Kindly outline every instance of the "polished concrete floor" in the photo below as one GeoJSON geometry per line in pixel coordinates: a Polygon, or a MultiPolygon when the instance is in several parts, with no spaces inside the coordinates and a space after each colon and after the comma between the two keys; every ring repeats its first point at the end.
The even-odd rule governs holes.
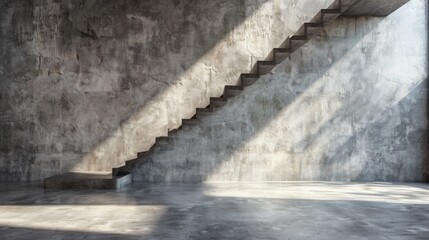
{"type": "Polygon", "coordinates": [[[75,191],[43,190],[41,184],[22,184],[0,183],[0,239],[170,239],[332,239],[336,240],[351,239],[429,239],[429,185],[421,184],[390,184],[386,183],[360,184],[296,182],[286,183],[216,183],[194,184],[146,184],[134,183],[122,191],[106,191],[84,190],[75,191]]]}

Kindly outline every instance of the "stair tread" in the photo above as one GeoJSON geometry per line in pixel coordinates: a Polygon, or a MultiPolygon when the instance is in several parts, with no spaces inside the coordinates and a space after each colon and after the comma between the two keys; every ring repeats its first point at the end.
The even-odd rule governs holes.
{"type": "Polygon", "coordinates": [[[213,112],[213,109],[211,108],[197,108],[196,112],[201,113],[201,112],[206,113],[211,112],[209,113],[213,112]]]}
{"type": "Polygon", "coordinates": [[[288,48],[274,48],[274,52],[279,53],[289,53],[290,51],[290,49],[288,48]]]}
{"type": "Polygon", "coordinates": [[[341,14],[341,9],[322,9],[321,12],[323,14],[341,14]]]}
{"type": "Polygon", "coordinates": [[[185,122],[195,122],[200,121],[198,119],[194,118],[192,119],[182,119],[182,123],[185,122]]]}
{"type": "Polygon", "coordinates": [[[304,35],[295,35],[291,37],[290,40],[298,40],[303,41],[307,40],[307,37],[304,35]]]}
{"type": "Polygon", "coordinates": [[[149,150],[141,152],[139,152],[137,153],[138,157],[141,157],[152,154],[153,152],[154,154],[154,150],[153,145],[149,150]]]}
{"type": "Polygon", "coordinates": [[[303,24],[307,27],[312,27],[323,28],[324,26],[324,24],[322,23],[315,23],[310,22],[303,24]]]}
{"type": "Polygon", "coordinates": [[[275,65],[277,64],[273,61],[258,61],[258,65],[275,65]]]}
{"type": "Polygon", "coordinates": [[[210,101],[218,101],[225,102],[228,100],[222,97],[212,97],[211,96],[210,101]]]}
{"type": "Polygon", "coordinates": [[[167,136],[159,136],[161,137],[157,137],[156,140],[157,141],[162,140],[166,140],[170,138],[167,136]]]}
{"type": "Polygon", "coordinates": [[[241,76],[244,77],[255,78],[259,78],[259,75],[255,73],[242,73],[241,76]]]}
{"type": "Polygon", "coordinates": [[[226,88],[224,89],[229,90],[243,90],[243,87],[240,85],[228,85],[224,87],[226,88]]]}

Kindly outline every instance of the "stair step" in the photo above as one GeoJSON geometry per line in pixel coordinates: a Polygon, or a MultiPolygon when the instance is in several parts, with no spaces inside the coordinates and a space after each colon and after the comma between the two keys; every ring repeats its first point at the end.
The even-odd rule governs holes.
{"type": "Polygon", "coordinates": [[[171,139],[172,138],[170,138],[167,136],[160,136],[162,137],[157,137],[156,140],[156,144],[162,145],[164,144],[168,144],[171,139]]]}
{"type": "Polygon", "coordinates": [[[309,38],[319,34],[323,31],[323,27],[324,27],[323,23],[306,23],[304,24],[305,28],[305,33],[308,39],[309,38]]]}
{"type": "Polygon", "coordinates": [[[197,119],[182,119],[182,125],[195,125],[199,124],[200,121],[197,119]]]}
{"type": "Polygon", "coordinates": [[[223,98],[224,97],[215,98],[211,97],[210,100],[210,105],[212,108],[217,107],[221,107],[223,106],[227,103],[227,99],[223,98]]]}
{"type": "Polygon", "coordinates": [[[269,73],[275,66],[276,65],[274,61],[258,61],[257,63],[258,71],[259,75],[264,75],[269,73]]]}
{"type": "Polygon", "coordinates": [[[214,110],[210,107],[206,107],[208,108],[197,108],[196,112],[199,113],[212,113],[213,111],[214,110]]]}
{"type": "Polygon", "coordinates": [[[259,79],[259,75],[257,74],[241,74],[241,78],[240,76],[241,81],[241,85],[244,86],[249,86],[251,85],[259,79]]]}
{"type": "Polygon", "coordinates": [[[134,159],[126,161],[126,163],[125,163],[128,168],[131,169],[137,164],[139,159],[137,158],[135,159],[134,159]]]}
{"type": "Polygon", "coordinates": [[[197,116],[200,117],[205,117],[213,114],[213,112],[197,112],[197,116]]]}
{"type": "Polygon", "coordinates": [[[293,35],[289,40],[289,46],[291,49],[291,51],[295,51],[308,41],[308,38],[306,36],[300,35],[293,35]]]}
{"type": "Polygon", "coordinates": [[[171,130],[168,132],[168,136],[170,137],[178,132],[180,132],[182,129],[181,125],[179,128],[171,130]]]}
{"type": "Polygon", "coordinates": [[[227,98],[230,98],[238,95],[243,91],[243,87],[241,86],[225,86],[224,92],[224,96],[227,98]]]}
{"type": "Polygon", "coordinates": [[[140,158],[144,158],[148,156],[153,154],[154,152],[154,148],[152,147],[148,150],[143,152],[139,152],[137,155],[137,158],[142,159],[140,158]]]}
{"type": "Polygon", "coordinates": [[[156,138],[156,144],[154,146],[154,151],[165,151],[174,149],[174,147],[171,143],[173,142],[173,138],[164,136],[162,137],[160,137],[156,138]]]}
{"type": "Polygon", "coordinates": [[[206,116],[211,115],[214,111],[214,109],[210,107],[206,107],[208,108],[197,108],[196,113],[197,116],[206,116]]]}
{"type": "Polygon", "coordinates": [[[322,9],[321,11],[321,15],[323,24],[324,24],[328,23],[332,21],[341,15],[341,9],[322,9]]]}
{"type": "Polygon", "coordinates": [[[290,40],[295,41],[307,41],[307,37],[304,35],[295,35],[291,37],[290,40]]]}
{"type": "Polygon", "coordinates": [[[112,173],[102,172],[68,172],[60,175],[49,177],[44,180],[44,188],[47,189],[108,189],[117,190],[122,188],[132,182],[131,173],[123,176],[112,176],[112,173]]]}
{"type": "Polygon", "coordinates": [[[285,60],[286,58],[290,56],[291,53],[289,48],[274,48],[274,51],[273,49],[275,63],[278,64],[285,60]]]}

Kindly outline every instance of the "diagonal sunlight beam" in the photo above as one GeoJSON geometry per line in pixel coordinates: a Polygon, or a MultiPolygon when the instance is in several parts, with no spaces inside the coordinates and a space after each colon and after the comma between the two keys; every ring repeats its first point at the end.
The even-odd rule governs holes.
{"type": "Polygon", "coordinates": [[[429,205],[429,197],[427,193],[427,189],[422,188],[418,186],[408,185],[406,186],[387,183],[362,183],[358,184],[350,183],[334,183],[312,182],[292,182],[284,182],[276,184],[272,182],[268,183],[250,183],[242,182],[232,183],[210,182],[204,184],[204,195],[212,197],[223,197],[249,199],[276,199],[289,200],[293,199],[300,200],[333,201],[353,201],[357,200],[361,201],[411,205],[418,204],[429,205]],[[231,188],[231,185],[240,186],[241,191],[237,191],[237,188],[231,188]],[[271,189],[270,185],[275,184],[276,186],[271,189]],[[225,187],[221,186],[226,183],[225,187]]]}
{"type": "Polygon", "coordinates": [[[162,217],[167,212],[168,206],[162,205],[66,205],[10,205],[8,206],[0,206],[0,226],[14,228],[27,228],[60,231],[69,231],[87,233],[120,234],[129,235],[147,235],[157,228],[162,217]]]}

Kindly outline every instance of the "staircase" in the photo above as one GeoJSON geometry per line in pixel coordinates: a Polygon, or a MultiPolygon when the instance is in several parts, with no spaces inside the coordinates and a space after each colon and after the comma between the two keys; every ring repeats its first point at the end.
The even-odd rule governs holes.
{"type": "Polygon", "coordinates": [[[44,185],[46,189],[57,188],[80,188],[103,189],[119,189],[125,186],[131,182],[131,171],[136,164],[142,161],[155,152],[166,147],[173,135],[184,128],[191,127],[199,123],[199,119],[211,114],[215,114],[216,110],[226,104],[230,98],[234,97],[241,93],[247,87],[253,84],[262,76],[270,72],[275,66],[283,61],[313,37],[320,34],[325,26],[336,19],[340,16],[387,16],[410,0],[337,0],[326,9],[322,9],[310,22],[304,23],[298,31],[292,36],[286,39],[280,47],[274,48],[264,61],[258,61],[250,73],[242,73],[240,77],[240,84],[232,86],[225,86],[223,96],[210,98],[210,104],[205,108],[196,108],[196,114],[190,119],[182,119],[182,126],[169,132],[167,136],[157,137],[154,145],[147,151],[138,153],[137,158],[126,161],[124,165],[117,168],[113,168],[111,173],[66,173],[61,175],[45,178],[44,185]]]}

